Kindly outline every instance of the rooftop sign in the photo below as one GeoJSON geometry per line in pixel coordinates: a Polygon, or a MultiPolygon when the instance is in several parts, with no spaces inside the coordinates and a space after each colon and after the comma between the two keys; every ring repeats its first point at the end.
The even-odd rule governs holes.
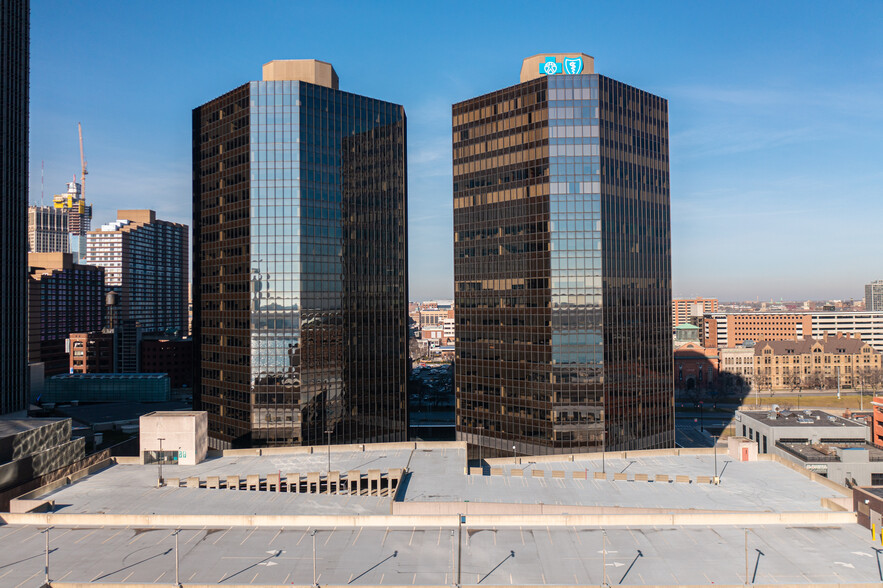
{"type": "Polygon", "coordinates": [[[583,69],[583,59],[578,57],[574,58],[565,57],[562,62],[558,62],[554,56],[545,57],[545,61],[539,63],[539,73],[542,75],[567,74],[572,75],[580,74],[583,69]]]}

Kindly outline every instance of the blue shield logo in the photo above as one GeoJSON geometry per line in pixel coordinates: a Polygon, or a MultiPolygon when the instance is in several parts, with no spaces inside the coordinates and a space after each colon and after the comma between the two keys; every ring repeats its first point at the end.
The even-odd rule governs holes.
{"type": "Polygon", "coordinates": [[[581,73],[583,66],[583,62],[581,58],[563,58],[563,72],[561,73],[575,75],[581,73]]]}
{"type": "MultiPolygon", "coordinates": [[[[539,74],[551,75],[558,74],[563,72],[562,64],[555,61],[555,57],[546,57],[544,62],[539,64],[539,74]]],[[[581,62],[580,67],[581,69],[581,62]]]]}

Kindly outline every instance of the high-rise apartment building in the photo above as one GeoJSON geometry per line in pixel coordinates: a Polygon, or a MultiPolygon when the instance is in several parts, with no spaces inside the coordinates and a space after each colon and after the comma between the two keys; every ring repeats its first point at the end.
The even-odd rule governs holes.
{"type": "Polygon", "coordinates": [[[0,130],[0,414],[27,409],[28,398],[27,371],[27,299],[26,220],[28,184],[29,39],[29,0],[0,0],[0,130]]]}
{"type": "Polygon", "coordinates": [[[402,106],[338,90],[338,76],[330,64],[313,60],[272,61],[263,66],[263,81],[251,81],[193,110],[194,287],[193,291],[194,387],[196,407],[208,411],[210,443],[215,447],[406,440],[408,435],[407,386],[408,347],[406,117],[402,106]]]}
{"type": "Polygon", "coordinates": [[[188,295],[189,245],[188,226],[157,219],[153,210],[118,210],[118,221],[102,225],[100,229],[87,233],[87,254],[83,263],[104,268],[107,288],[119,292],[117,321],[122,324],[133,320],[144,333],[174,333],[186,336],[188,327],[188,295]]]}
{"type": "Polygon", "coordinates": [[[72,253],[28,253],[30,272],[28,283],[28,363],[44,362],[44,374],[50,376],[68,372],[69,362],[66,340],[72,332],[100,330],[104,323],[104,272],[102,268],[74,263],[72,253]]]}
{"type": "Polygon", "coordinates": [[[593,72],[593,58],[584,54],[547,54],[524,59],[519,84],[453,105],[454,272],[455,276],[457,438],[484,447],[484,455],[564,453],[595,448],[637,449],[674,446],[672,356],[669,169],[667,100],[593,72]]]}
{"type": "Polygon", "coordinates": [[[883,311],[883,280],[878,280],[865,285],[865,306],[864,310],[869,311],[883,311]]]}
{"type": "Polygon", "coordinates": [[[698,324],[706,313],[718,312],[718,300],[714,298],[694,298],[690,299],[672,299],[672,323],[673,327],[684,324],[698,324]]]}

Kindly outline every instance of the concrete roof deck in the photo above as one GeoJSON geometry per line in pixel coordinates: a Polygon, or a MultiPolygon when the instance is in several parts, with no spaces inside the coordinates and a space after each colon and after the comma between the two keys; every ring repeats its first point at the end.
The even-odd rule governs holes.
{"type": "MultiPolygon", "coordinates": [[[[654,456],[604,460],[609,481],[593,479],[593,472],[602,471],[601,459],[524,464],[503,464],[504,476],[464,475],[465,451],[458,447],[433,449],[331,452],[331,468],[338,471],[403,468],[408,466],[411,474],[403,488],[405,502],[457,502],[605,506],[681,510],[686,509],[765,512],[826,511],[820,500],[839,496],[835,491],[773,461],[737,462],[720,452],[717,459],[721,485],[696,484],[696,477],[714,475],[714,455],[654,456]],[[652,479],[658,474],[690,476],[694,483],[612,481],[614,472],[645,473],[652,479]],[[588,473],[588,479],[573,479],[572,472],[588,473]],[[544,470],[545,478],[533,478],[531,470],[544,470]],[[552,471],[564,471],[566,478],[552,478],[552,471]],[[525,471],[523,477],[511,476],[513,468],[525,471]]],[[[116,465],[43,497],[55,501],[58,513],[180,514],[390,514],[389,497],[347,496],[157,487],[157,466],[116,465]]],[[[324,472],[327,468],[327,454],[318,449],[312,454],[234,456],[211,459],[195,466],[164,466],[164,477],[216,476],[259,474],[324,472]]]]}
{"type": "MultiPolygon", "coordinates": [[[[464,475],[464,446],[452,444],[421,448],[367,446],[367,451],[336,448],[331,453],[332,470],[409,468],[412,473],[405,486],[405,502],[465,501],[528,504],[567,504],[728,511],[814,512],[780,524],[752,523],[742,513],[680,524],[642,515],[601,520],[590,517],[553,521],[554,517],[505,521],[500,518],[467,515],[460,531],[456,527],[459,516],[435,518],[390,515],[390,497],[346,496],[156,487],[157,466],[115,465],[44,497],[56,500],[56,515],[10,515],[0,529],[0,586],[38,587],[43,580],[43,529],[50,521],[51,578],[68,582],[173,583],[174,577],[174,525],[184,525],[179,537],[180,580],[186,584],[257,585],[312,585],[312,531],[316,531],[317,582],[323,586],[364,585],[451,585],[457,582],[452,563],[462,557],[460,584],[507,585],[577,584],[668,585],[742,584],[745,580],[745,529],[749,527],[749,574],[756,584],[841,584],[876,586],[883,582],[871,534],[843,513],[825,520],[820,500],[838,493],[775,461],[736,462],[720,450],[717,458],[722,485],[695,484],[696,475],[714,475],[713,454],[644,455],[623,459],[619,453],[605,460],[606,473],[689,475],[693,484],[593,480],[592,473],[601,469],[601,459],[515,464],[494,460],[505,476],[464,475]],[[214,517],[137,522],[109,517],[60,519],[63,515],[82,513],[221,515],[214,517]],[[230,521],[236,515],[321,515],[312,520],[230,521]],[[348,522],[323,516],[343,514],[384,515],[348,522]],[[535,479],[526,472],[542,469],[547,477],[535,479]],[[573,479],[571,473],[588,471],[589,479],[573,479]],[[567,478],[551,478],[551,471],[566,471],[567,478]],[[515,468],[525,470],[525,478],[510,475],[515,468]]],[[[322,449],[269,455],[230,455],[193,466],[164,466],[165,477],[325,472],[328,456],[322,449]]]]}
{"type": "MultiPolygon", "coordinates": [[[[388,497],[346,496],[247,491],[236,491],[184,488],[157,488],[158,469],[156,465],[116,465],[42,497],[56,501],[56,511],[65,513],[172,514],[216,514],[220,512],[246,514],[389,514],[388,497]]],[[[323,472],[327,470],[328,456],[323,451],[311,454],[222,457],[208,460],[194,466],[163,465],[163,478],[198,476],[204,480],[208,476],[221,476],[235,475],[244,478],[249,474],[294,473],[323,472]]],[[[331,452],[332,470],[343,472],[356,470],[405,468],[411,452],[405,449],[388,451],[346,452],[331,452]]]]}
{"type": "Polygon", "coordinates": [[[840,417],[821,410],[797,410],[793,411],[781,411],[776,419],[769,418],[770,411],[738,411],[742,414],[771,427],[824,427],[834,429],[852,428],[867,429],[866,425],[858,422],[840,417]],[[797,419],[809,416],[814,422],[801,422],[797,419]]]}
{"type": "Polygon", "coordinates": [[[743,510],[775,512],[798,511],[825,511],[820,499],[839,496],[836,492],[813,482],[800,474],[771,461],[755,462],[735,462],[720,450],[717,460],[721,482],[719,486],[696,483],[696,476],[714,476],[714,455],[691,455],[605,459],[609,481],[593,480],[593,472],[602,471],[601,459],[524,464],[494,465],[503,468],[505,476],[454,476],[452,471],[437,475],[419,469],[419,461],[411,460],[415,474],[409,482],[405,501],[450,501],[531,503],[676,509],[743,510]],[[694,483],[673,483],[611,481],[615,472],[650,474],[651,479],[657,474],[667,474],[673,482],[676,475],[689,475],[694,483]],[[572,473],[588,471],[588,479],[572,479],[572,473]],[[556,470],[565,472],[565,479],[553,479],[551,473],[556,470]],[[531,470],[543,470],[545,478],[532,478],[531,470]],[[509,472],[514,469],[524,470],[523,477],[512,477],[509,472]]]}
{"type": "MultiPolygon", "coordinates": [[[[313,585],[311,532],[315,530],[317,583],[323,586],[364,585],[420,585],[449,586],[457,583],[454,569],[458,550],[461,558],[460,584],[505,585],[706,585],[741,585],[746,581],[745,530],[739,526],[575,528],[489,528],[465,527],[459,532],[449,527],[405,528],[386,527],[366,528],[293,527],[277,528],[219,527],[181,530],[179,537],[180,580],[186,585],[313,585]]],[[[868,532],[857,525],[809,526],[756,526],[748,532],[748,575],[757,584],[814,584],[833,583],[879,587],[881,581],[876,551],[868,532]]],[[[172,584],[175,574],[174,528],[80,527],[54,527],[50,534],[50,575],[54,585],[73,582],[172,584]]],[[[7,525],[0,528],[0,583],[6,587],[35,588],[42,585],[44,542],[41,525],[7,525]]]]}

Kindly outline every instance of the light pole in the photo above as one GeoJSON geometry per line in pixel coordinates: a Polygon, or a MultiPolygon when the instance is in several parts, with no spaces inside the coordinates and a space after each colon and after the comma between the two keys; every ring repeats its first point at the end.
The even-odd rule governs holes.
{"type": "Polygon", "coordinates": [[[179,576],[179,559],[178,540],[178,536],[180,532],[180,529],[176,529],[174,533],[175,541],[175,585],[180,587],[179,576]]]}
{"type": "MultiPolygon", "coordinates": [[[[334,431],[331,429],[326,429],[325,432],[327,436],[327,446],[328,468],[328,473],[330,477],[331,450],[330,452],[331,444],[331,435],[334,431]]],[[[330,486],[330,478],[328,483],[330,486]]],[[[330,487],[329,490],[330,493],[330,487]]]]}
{"type": "Polygon", "coordinates": [[[606,475],[606,423],[602,431],[602,473],[606,475]]]}
{"type": "Polygon", "coordinates": [[[513,451],[513,463],[517,463],[516,446],[514,443],[512,447],[513,451]]]}
{"type": "Polygon", "coordinates": [[[162,446],[162,442],[166,439],[162,438],[158,438],[159,444],[158,467],[158,487],[162,487],[164,483],[163,478],[162,469],[163,453],[162,446]]]}
{"type": "Polygon", "coordinates": [[[609,584],[607,580],[606,567],[606,542],[607,538],[606,531],[602,529],[602,586],[608,586],[609,584]]]}
{"type": "Polygon", "coordinates": [[[313,586],[317,586],[316,559],[316,532],[315,528],[311,533],[311,535],[313,542],[313,586]]]}
{"type": "Polygon", "coordinates": [[[840,370],[839,366],[835,366],[835,369],[837,381],[837,397],[839,401],[841,398],[840,371],[840,370]]]}
{"type": "Polygon", "coordinates": [[[50,585],[49,571],[49,532],[54,527],[48,527],[44,530],[45,538],[45,565],[44,569],[45,575],[45,585],[48,586],[50,585]]]}
{"type": "Polygon", "coordinates": [[[455,533],[453,529],[451,531],[451,542],[452,564],[452,585],[456,577],[456,559],[455,544],[454,539],[455,533]]]}
{"type": "Polygon", "coordinates": [[[748,568],[748,529],[745,529],[745,539],[744,543],[745,547],[745,582],[746,586],[749,582],[748,575],[749,566],[748,568]]]}
{"type": "Polygon", "coordinates": [[[479,432],[478,446],[479,450],[479,467],[482,467],[482,472],[483,470],[482,459],[482,448],[481,439],[484,427],[483,424],[478,426],[479,432]]]}
{"type": "Polygon", "coordinates": [[[714,484],[718,484],[719,482],[717,464],[716,450],[717,442],[719,436],[712,435],[714,446],[713,444],[714,454],[714,479],[713,477],[714,484]]]}

